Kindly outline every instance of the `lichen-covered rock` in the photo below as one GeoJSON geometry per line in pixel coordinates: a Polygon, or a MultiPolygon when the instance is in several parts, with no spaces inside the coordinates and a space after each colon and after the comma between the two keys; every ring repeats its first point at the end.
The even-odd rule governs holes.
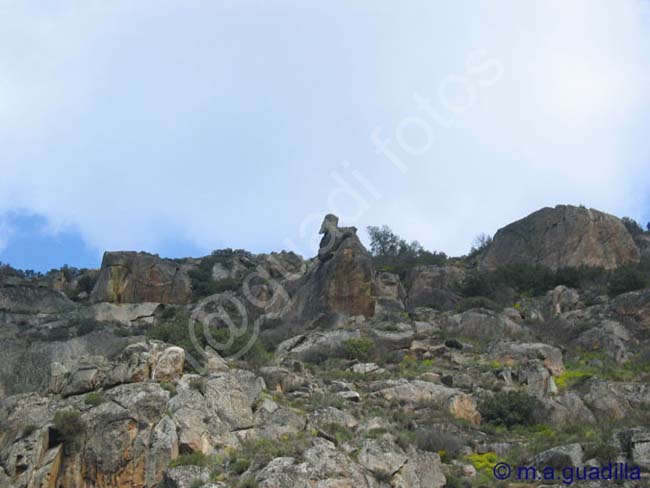
{"type": "Polygon", "coordinates": [[[98,280],[91,295],[91,302],[132,303],[140,303],[147,302],[167,304],[186,304],[190,302],[191,296],[191,282],[187,273],[193,266],[161,258],[155,255],[145,253],[127,252],[106,252],[103,258],[102,265],[98,280]]]}
{"type": "Polygon", "coordinates": [[[544,208],[499,230],[493,240],[481,262],[483,268],[492,269],[511,264],[520,263],[532,265],[542,265],[552,269],[567,267],[591,266],[612,269],[639,260],[639,251],[632,237],[620,219],[593,209],[571,206],[560,205],[553,208],[544,208]]]}

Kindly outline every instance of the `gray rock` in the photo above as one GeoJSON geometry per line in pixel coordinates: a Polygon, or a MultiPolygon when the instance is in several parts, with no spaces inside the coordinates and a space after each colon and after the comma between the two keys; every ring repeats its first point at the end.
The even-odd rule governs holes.
{"type": "Polygon", "coordinates": [[[409,348],[414,339],[415,335],[413,327],[408,324],[402,323],[393,324],[379,323],[369,330],[369,335],[382,350],[396,350],[409,348]]]}
{"type": "Polygon", "coordinates": [[[532,459],[531,464],[540,467],[552,467],[560,470],[566,467],[580,467],[583,463],[583,450],[580,444],[576,443],[552,448],[542,452],[537,455],[532,459]]]}
{"type": "Polygon", "coordinates": [[[555,376],[563,374],[565,370],[562,353],[557,347],[542,343],[530,343],[498,341],[490,345],[488,349],[489,357],[510,366],[517,364],[525,364],[534,360],[541,360],[546,368],[555,376]]]}
{"type": "Polygon", "coordinates": [[[450,266],[432,266],[419,266],[415,267],[408,272],[405,282],[408,293],[408,303],[410,307],[417,307],[426,306],[441,310],[453,310],[461,297],[454,289],[465,279],[465,271],[461,268],[450,266]]]}
{"type": "Polygon", "coordinates": [[[639,260],[639,252],[632,237],[619,218],[591,209],[571,206],[559,205],[554,208],[544,208],[499,230],[493,240],[481,262],[482,268],[491,269],[510,264],[521,263],[542,265],[552,269],[586,266],[610,269],[639,260]]]}
{"type": "Polygon", "coordinates": [[[0,310],[16,313],[41,314],[53,314],[60,313],[72,310],[76,307],[74,303],[66,297],[63,293],[47,288],[29,285],[23,285],[13,286],[5,284],[4,286],[0,286],[0,310]]]}

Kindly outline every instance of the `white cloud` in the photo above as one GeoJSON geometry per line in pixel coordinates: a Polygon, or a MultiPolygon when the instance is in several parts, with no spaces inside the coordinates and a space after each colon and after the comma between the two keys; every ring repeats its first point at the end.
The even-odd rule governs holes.
{"type": "MultiPolygon", "coordinates": [[[[168,240],[187,242],[206,249],[223,245],[263,248],[282,247],[285,237],[298,235],[301,218],[326,205],[330,182],[327,175],[348,156],[383,195],[356,225],[388,223],[404,236],[451,253],[466,251],[475,233],[489,232],[545,204],[579,203],[641,218],[650,176],[648,130],[649,126],[650,28],[647,5],[634,0],[476,3],[402,5],[399,16],[371,1],[353,18],[343,2],[333,3],[327,13],[296,10],[280,3],[264,9],[252,1],[221,8],[204,4],[178,9],[170,2],[64,3],[50,10],[13,2],[0,20],[0,215],[19,210],[45,215],[52,230],[77,230],[94,249],[134,248],[155,250],[168,240]],[[396,145],[394,130],[406,116],[424,116],[410,99],[414,90],[435,98],[442,78],[463,71],[466,55],[481,47],[504,66],[503,78],[493,86],[480,88],[474,108],[455,116],[452,129],[436,128],[433,148],[422,156],[406,158],[410,171],[403,176],[376,154],[366,135],[379,124],[396,145]]],[[[0,244],[11,237],[0,226],[0,244]]]]}

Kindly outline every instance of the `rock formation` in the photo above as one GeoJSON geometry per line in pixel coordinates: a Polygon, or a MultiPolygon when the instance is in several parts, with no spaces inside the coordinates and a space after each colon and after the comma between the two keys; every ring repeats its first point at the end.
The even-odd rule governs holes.
{"type": "Polygon", "coordinates": [[[486,269],[492,269],[509,264],[520,263],[545,266],[554,269],[585,266],[613,269],[626,264],[638,261],[639,253],[633,239],[619,218],[595,210],[572,206],[559,205],[554,208],[544,208],[499,230],[493,240],[481,262],[481,266],[486,269]]]}
{"type": "Polygon", "coordinates": [[[168,304],[185,304],[191,301],[191,282],[187,273],[191,267],[169,260],[162,259],[155,255],[145,253],[127,252],[105,252],[99,277],[91,296],[92,302],[131,303],[150,302],[168,304]]]}
{"type": "Polygon", "coordinates": [[[297,293],[293,315],[307,320],[314,319],[324,315],[340,313],[353,316],[362,315],[368,317],[373,316],[375,310],[374,271],[371,257],[359,239],[354,227],[338,227],[338,218],[330,214],[325,217],[320,232],[323,235],[315,264],[307,274],[297,293]]]}

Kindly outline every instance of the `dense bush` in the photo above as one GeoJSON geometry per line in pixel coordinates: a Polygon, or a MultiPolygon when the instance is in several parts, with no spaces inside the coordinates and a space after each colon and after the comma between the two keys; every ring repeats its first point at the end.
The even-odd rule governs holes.
{"type": "Polygon", "coordinates": [[[611,273],[608,285],[608,291],[610,295],[615,296],[620,294],[645,288],[650,286],[650,271],[646,268],[648,263],[642,260],[641,265],[620,267],[611,273]]]}
{"type": "Polygon", "coordinates": [[[375,351],[375,344],[371,339],[365,338],[360,338],[356,339],[350,339],[344,342],[343,344],[346,357],[362,361],[367,361],[371,359],[375,351]]]}
{"type": "Polygon", "coordinates": [[[541,403],[537,398],[524,392],[516,391],[508,391],[506,392],[498,392],[493,397],[487,398],[479,403],[479,410],[485,421],[497,425],[503,425],[509,428],[519,425],[526,426],[533,425],[535,421],[534,417],[535,411],[541,408],[541,403]]]}
{"type": "Polygon", "coordinates": [[[92,406],[97,406],[103,403],[103,396],[101,392],[91,392],[86,395],[84,399],[84,403],[87,405],[92,406]]]}
{"type": "Polygon", "coordinates": [[[59,434],[62,440],[67,441],[71,440],[83,432],[85,427],[80,414],[78,411],[71,409],[67,409],[63,410],[60,410],[55,413],[53,421],[54,427],[59,434]]]}

